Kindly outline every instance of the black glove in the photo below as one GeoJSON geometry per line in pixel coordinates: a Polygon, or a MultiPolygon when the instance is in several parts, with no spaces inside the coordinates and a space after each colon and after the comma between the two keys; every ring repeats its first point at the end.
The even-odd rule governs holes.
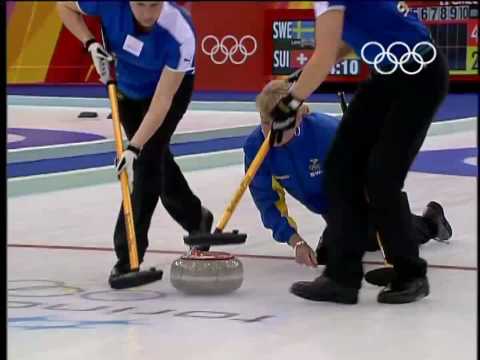
{"type": "Polygon", "coordinates": [[[271,130],[270,142],[270,146],[272,146],[276,143],[281,143],[283,136],[283,132],[287,130],[295,127],[296,117],[297,112],[303,102],[298,100],[294,99],[290,93],[279,101],[273,109],[270,114],[273,120],[271,130]]]}

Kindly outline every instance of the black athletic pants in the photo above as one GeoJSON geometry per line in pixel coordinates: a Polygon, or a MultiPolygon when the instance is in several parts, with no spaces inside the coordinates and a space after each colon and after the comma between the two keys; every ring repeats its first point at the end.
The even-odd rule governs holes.
{"type": "MultiPolygon", "coordinates": [[[[170,216],[188,232],[199,228],[201,216],[201,202],[192,192],[182,173],[169,149],[169,142],[179,122],[186,111],[190,101],[194,83],[194,75],[186,75],[174,97],[170,108],[162,125],[144,146],[140,155],[134,164],[134,190],[132,194],[132,202],[139,257],[139,262],[141,263],[148,245],[148,232],[152,216],[159,198],[170,216]]],[[[130,99],[119,92],[119,106],[120,118],[128,139],[133,137],[149,107],[151,99],[136,100],[130,99]]],[[[118,264],[129,265],[129,257],[123,209],[121,206],[114,233],[114,239],[115,251],[118,258],[118,264]]]]}
{"type": "Polygon", "coordinates": [[[362,259],[368,235],[368,223],[373,223],[380,235],[388,261],[394,266],[401,282],[426,275],[427,262],[419,257],[418,245],[412,235],[412,219],[407,196],[402,190],[407,173],[424,140],[435,113],[448,91],[448,67],[444,56],[437,50],[437,58],[417,75],[408,75],[399,70],[390,75],[374,74],[359,86],[342,120],[324,166],[325,186],[330,205],[329,212],[329,229],[332,239],[324,275],[345,286],[360,288],[363,276],[362,259]]]}
{"type": "MultiPolygon", "coordinates": [[[[437,232],[436,225],[430,220],[422,216],[412,214],[412,234],[415,244],[421,245],[426,243],[437,236],[437,232]]],[[[368,237],[365,249],[367,251],[375,251],[380,250],[376,235],[377,230],[373,224],[369,224],[368,231],[368,237]]],[[[321,236],[319,245],[326,246],[331,240],[332,242],[328,224],[328,216],[324,214],[323,218],[327,224],[321,236]]]]}

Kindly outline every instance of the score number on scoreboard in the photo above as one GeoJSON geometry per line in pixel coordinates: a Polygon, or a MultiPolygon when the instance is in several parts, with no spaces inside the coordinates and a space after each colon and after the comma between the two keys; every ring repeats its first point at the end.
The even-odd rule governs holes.
{"type": "Polygon", "coordinates": [[[425,2],[420,6],[410,6],[410,9],[415,12],[419,19],[423,21],[429,28],[433,38],[437,45],[447,56],[451,75],[455,75],[478,76],[478,1],[441,1],[436,4],[431,2],[425,2]]]}

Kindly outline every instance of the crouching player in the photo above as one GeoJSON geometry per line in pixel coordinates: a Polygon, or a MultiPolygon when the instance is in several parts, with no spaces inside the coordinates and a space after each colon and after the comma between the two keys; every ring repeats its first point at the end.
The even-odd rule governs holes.
{"type": "MultiPolygon", "coordinates": [[[[294,250],[296,262],[312,267],[325,263],[328,249],[328,206],[323,184],[322,166],[339,124],[338,119],[321,113],[311,112],[305,104],[297,112],[296,125],[293,129],[284,132],[283,140],[272,147],[251,183],[249,188],[264,225],[271,230],[276,241],[290,245],[294,250]],[[285,200],[285,191],[311,211],[322,216],[327,224],[315,251],[303,239],[299,233],[295,222],[289,215],[285,200]]],[[[270,129],[272,120],[269,114],[277,102],[288,93],[289,82],[281,80],[276,80],[269,83],[257,97],[256,104],[261,120],[261,125],[257,127],[247,139],[244,146],[245,160],[245,170],[249,167],[270,129]]],[[[412,214],[412,222],[414,226],[414,236],[420,246],[432,239],[446,242],[452,235],[452,229],[445,216],[441,205],[431,200],[427,206],[422,216],[412,214]]],[[[373,223],[365,250],[374,251],[379,250],[373,223]]]]}

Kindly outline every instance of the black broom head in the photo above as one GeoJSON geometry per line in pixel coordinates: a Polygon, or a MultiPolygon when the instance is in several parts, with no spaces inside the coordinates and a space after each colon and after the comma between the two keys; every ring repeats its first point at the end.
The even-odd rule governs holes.
{"type": "Polygon", "coordinates": [[[208,246],[242,244],[246,242],[247,235],[243,233],[239,233],[237,229],[232,232],[222,232],[216,231],[213,233],[198,233],[190,235],[184,237],[184,241],[186,245],[193,246],[208,246]]]}
{"type": "Polygon", "coordinates": [[[156,281],[162,279],[163,274],[163,270],[158,270],[154,268],[150,268],[149,270],[143,271],[133,271],[123,274],[109,277],[109,283],[112,289],[123,289],[128,288],[135,287],[148,284],[156,281]]]}

